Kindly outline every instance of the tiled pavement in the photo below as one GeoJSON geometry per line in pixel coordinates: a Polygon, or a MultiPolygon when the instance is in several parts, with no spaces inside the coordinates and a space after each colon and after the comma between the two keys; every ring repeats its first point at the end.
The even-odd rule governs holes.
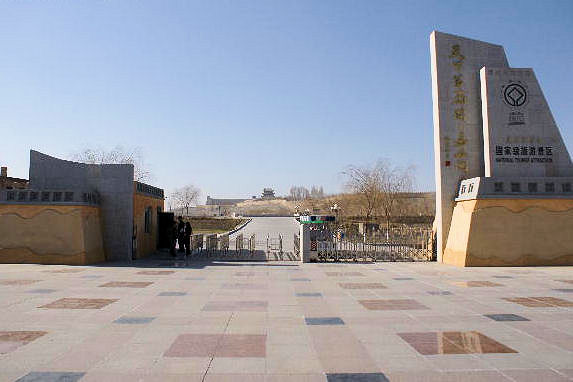
{"type": "Polygon", "coordinates": [[[134,267],[78,267],[27,265],[0,265],[0,381],[427,381],[564,381],[573,379],[573,322],[572,267],[492,268],[458,268],[432,263],[318,264],[274,263],[191,263],[189,267],[167,266],[144,267],[149,263],[139,263],[134,267]]]}

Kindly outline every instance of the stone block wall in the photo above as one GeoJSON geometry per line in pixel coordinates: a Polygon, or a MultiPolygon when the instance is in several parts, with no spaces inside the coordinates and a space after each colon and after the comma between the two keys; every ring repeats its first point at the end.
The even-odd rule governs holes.
{"type": "Polygon", "coordinates": [[[0,259],[0,263],[28,263],[51,264],[83,265],[101,262],[105,260],[101,227],[100,210],[98,206],[78,205],[55,205],[47,204],[43,205],[23,204],[0,204],[0,259]]]}
{"type": "Polygon", "coordinates": [[[78,163],[59,159],[31,150],[30,155],[30,188],[36,189],[63,190],[84,190],[98,193],[101,204],[101,215],[106,256],[107,260],[130,261],[132,256],[133,208],[133,165],[123,164],[98,165],[78,163]]]}

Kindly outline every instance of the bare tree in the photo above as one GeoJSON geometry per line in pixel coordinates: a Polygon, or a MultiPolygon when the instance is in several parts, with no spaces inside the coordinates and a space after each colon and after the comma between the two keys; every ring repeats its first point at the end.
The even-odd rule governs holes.
{"type": "Polygon", "coordinates": [[[198,188],[192,185],[186,185],[186,186],[176,189],[172,192],[170,198],[173,204],[178,208],[185,209],[187,215],[189,215],[189,208],[196,203],[200,196],[201,192],[198,188]]]}
{"type": "Polygon", "coordinates": [[[134,180],[142,182],[148,181],[152,178],[151,173],[146,166],[144,162],[143,157],[139,148],[126,149],[119,145],[109,151],[99,147],[95,148],[86,148],[78,152],[74,153],[71,157],[72,160],[79,162],[91,164],[132,164],[134,167],[134,180]]]}
{"type": "Polygon", "coordinates": [[[411,192],[412,190],[414,179],[414,167],[403,168],[394,166],[388,162],[379,161],[377,165],[381,173],[381,190],[382,190],[379,207],[385,218],[386,222],[386,236],[388,241],[391,219],[397,208],[401,207],[403,200],[401,200],[401,195],[406,192],[411,192]]]}
{"type": "Polygon", "coordinates": [[[413,180],[413,168],[411,167],[404,169],[393,165],[387,161],[380,160],[373,165],[369,166],[350,166],[342,173],[347,177],[346,187],[352,192],[361,196],[363,208],[367,219],[370,219],[378,211],[384,215],[386,221],[387,235],[389,231],[391,218],[394,214],[401,193],[411,191],[413,180]]]}
{"type": "Polygon", "coordinates": [[[380,174],[376,166],[357,166],[351,165],[342,173],[346,178],[345,186],[349,191],[358,195],[361,197],[362,205],[363,210],[367,219],[369,219],[379,204],[381,191],[381,187],[380,174]]]}
{"type": "Polygon", "coordinates": [[[292,186],[289,192],[289,196],[292,200],[297,201],[301,201],[307,199],[310,195],[310,193],[308,189],[302,186],[292,186]]]}
{"type": "Polygon", "coordinates": [[[315,199],[322,199],[324,196],[323,186],[318,187],[316,186],[312,186],[310,194],[311,197],[315,199]]]}

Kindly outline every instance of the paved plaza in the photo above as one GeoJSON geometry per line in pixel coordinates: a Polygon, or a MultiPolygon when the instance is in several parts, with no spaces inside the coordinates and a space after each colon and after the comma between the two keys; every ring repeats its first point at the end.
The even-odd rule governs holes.
{"type": "Polygon", "coordinates": [[[262,263],[192,263],[185,267],[167,258],[136,263],[132,266],[92,266],[0,265],[0,381],[412,381],[557,381],[573,379],[573,275],[571,267],[490,268],[460,268],[434,263],[308,264],[272,262],[262,263]]]}
{"type": "Polygon", "coordinates": [[[294,250],[293,239],[294,234],[299,234],[300,226],[299,222],[292,217],[252,217],[250,222],[243,228],[230,236],[230,240],[234,240],[238,234],[242,234],[246,238],[250,237],[250,235],[255,234],[256,239],[259,243],[263,243],[266,239],[267,235],[272,238],[277,238],[281,234],[283,238],[283,250],[286,252],[291,252],[294,250]]]}

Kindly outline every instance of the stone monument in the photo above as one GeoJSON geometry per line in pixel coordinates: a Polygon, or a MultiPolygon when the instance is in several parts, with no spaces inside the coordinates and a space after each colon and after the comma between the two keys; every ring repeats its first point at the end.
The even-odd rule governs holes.
{"type": "Polygon", "coordinates": [[[437,243],[438,261],[459,265],[532,265],[573,264],[573,236],[569,231],[573,224],[573,164],[532,69],[510,68],[504,50],[501,46],[434,31],[430,39],[434,125],[437,243]]]}

